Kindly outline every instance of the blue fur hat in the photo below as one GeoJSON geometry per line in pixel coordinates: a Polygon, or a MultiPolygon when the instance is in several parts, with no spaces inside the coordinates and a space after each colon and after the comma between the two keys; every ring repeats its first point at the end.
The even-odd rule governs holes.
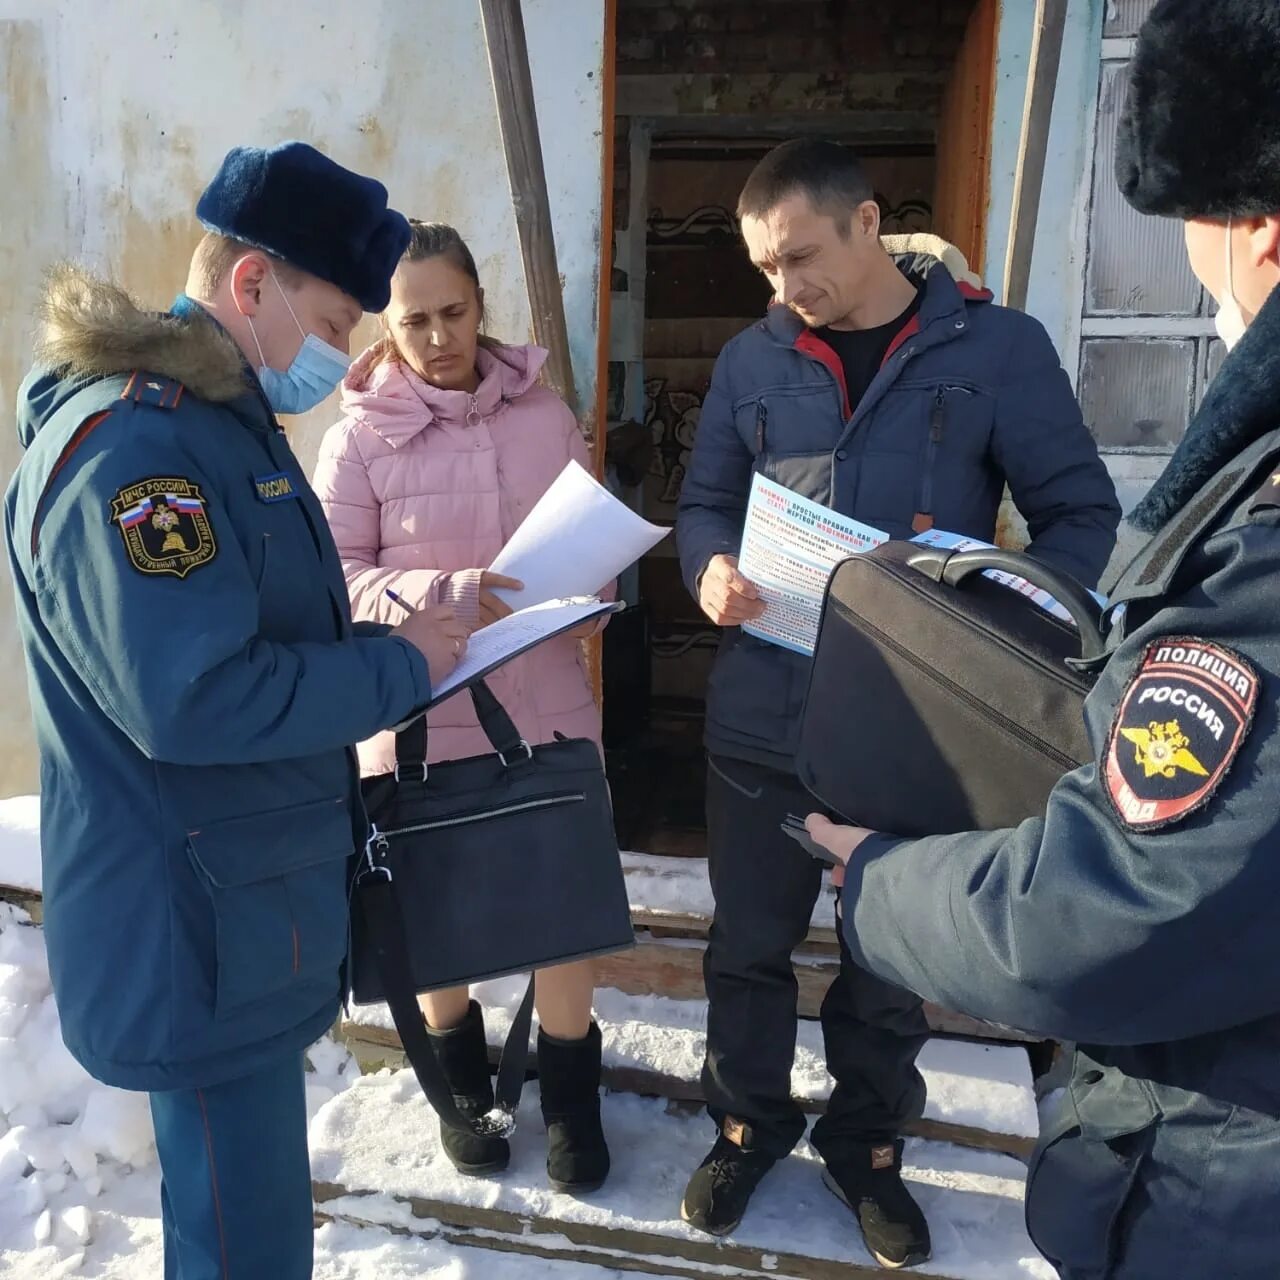
{"type": "Polygon", "coordinates": [[[294,141],[268,149],[238,147],[230,151],[196,207],[197,218],[209,230],[266,251],[300,269],[333,284],[356,299],[367,312],[382,312],[389,302],[391,277],[410,240],[410,227],[404,216],[387,206],[387,191],[379,181],[348,171],[306,143],[294,141]]]}
{"type": "Polygon", "coordinates": [[[1159,0],[1142,28],[1130,69],[1130,82],[1116,142],[1116,176],[1123,195],[1140,212],[1184,219],[1240,217],[1280,213],[1280,7],[1275,0],[1159,0]]]}

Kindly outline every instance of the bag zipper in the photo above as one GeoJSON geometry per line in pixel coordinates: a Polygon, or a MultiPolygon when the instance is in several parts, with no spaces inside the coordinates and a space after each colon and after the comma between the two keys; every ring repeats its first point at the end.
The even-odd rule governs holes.
{"type": "Polygon", "coordinates": [[[393,837],[471,824],[495,818],[536,811],[572,803],[585,802],[585,793],[564,793],[535,800],[456,815],[410,826],[386,830],[378,833],[384,842],[393,837]]]}
{"type": "Polygon", "coordinates": [[[882,644],[932,680],[980,716],[1003,730],[1010,736],[1031,747],[1043,756],[1071,770],[1081,768],[1081,763],[1050,746],[976,697],[963,687],[925,663],[898,642],[864,618],[858,617],[857,626],[873,635],[882,644]]]}

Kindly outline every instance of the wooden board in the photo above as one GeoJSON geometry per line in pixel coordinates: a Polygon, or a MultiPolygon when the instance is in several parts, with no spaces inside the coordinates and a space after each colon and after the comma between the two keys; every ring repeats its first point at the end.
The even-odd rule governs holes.
{"type": "MultiPolygon", "coordinates": [[[[706,1104],[700,1083],[641,1067],[619,1067],[605,1064],[602,1081],[614,1092],[661,1098],[699,1108],[706,1104]]],[[[913,1136],[1011,1155],[1024,1160],[1028,1159],[1035,1145],[1035,1139],[1018,1135],[995,1133],[971,1126],[930,1119],[924,1119],[906,1126],[904,1131],[913,1136]]],[[[398,1033],[389,1029],[344,1021],[339,1024],[337,1034],[348,1046],[364,1070],[377,1070],[387,1066],[398,1067],[403,1064],[403,1052],[398,1033]]],[[[822,1114],[825,1110],[825,1099],[797,1099],[797,1104],[809,1114],[822,1114]]],[[[527,1078],[536,1077],[536,1055],[530,1051],[526,1069],[527,1078]]],[[[496,1068],[500,1054],[498,1046],[489,1046],[491,1064],[496,1068]]]]}
{"type": "Polygon", "coordinates": [[[34,923],[38,924],[42,922],[43,917],[42,898],[39,892],[13,886],[0,884],[0,901],[7,902],[20,908],[28,913],[34,923]]]}
{"type": "MultiPolygon", "coordinates": [[[[632,920],[637,929],[645,932],[656,938],[688,939],[705,941],[709,935],[710,918],[701,914],[659,911],[633,907],[631,911],[632,920]]],[[[839,952],[838,941],[834,928],[814,925],[810,929],[806,938],[797,949],[798,954],[836,958],[839,952]]]]}
{"type": "Polygon", "coordinates": [[[955,245],[964,254],[971,269],[981,277],[984,269],[985,229],[989,201],[999,0],[978,0],[969,19],[957,60],[952,70],[939,119],[933,222],[933,230],[955,245]]]}
{"type": "MultiPolygon", "coordinates": [[[[615,988],[631,995],[657,994],[676,999],[707,999],[702,969],[704,948],[696,945],[696,934],[688,933],[671,944],[646,930],[637,932],[637,946],[632,950],[597,959],[597,985],[615,988]]],[[[798,951],[794,966],[798,989],[798,1009],[801,1017],[819,1018],[823,998],[839,970],[834,942],[824,953],[825,941],[813,936],[827,931],[813,930],[810,935],[812,951],[798,951]]],[[[1037,1043],[1041,1038],[949,1011],[927,1002],[924,1009],[933,1032],[981,1040],[1020,1043],[1037,1043]]]]}
{"type": "MultiPolygon", "coordinates": [[[[476,1269],[465,1274],[483,1275],[482,1263],[474,1255],[476,1250],[516,1254],[562,1264],[594,1265],[612,1271],[676,1278],[680,1280],[706,1280],[710,1275],[722,1280],[725,1273],[722,1267],[712,1268],[696,1262],[663,1257],[620,1254],[611,1247],[607,1250],[592,1246],[557,1245],[551,1234],[538,1238],[525,1233],[510,1235],[490,1227],[472,1228],[440,1222],[432,1223],[424,1218],[420,1227],[410,1228],[379,1223],[378,1228],[399,1236],[444,1241],[465,1254],[472,1253],[476,1269]]],[[[370,1225],[364,1219],[338,1211],[332,1212],[317,1211],[314,1215],[315,1226],[336,1222],[360,1226],[370,1225]]],[[[773,1273],[739,1270],[733,1274],[746,1280],[768,1280],[773,1273]]],[[[315,1183],[312,1190],[318,1202],[323,1189],[328,1195],[333,1189],[322,1183],[315,1183]]],[[[573,1273],[557,1267],[557,1273],[571,1280],[573,1273]]],[[[339,1211],[342,1202],[329,1201],[339,1211]]]]}
{"type": "MultiPolygon", "coordinates": [[[[657,994],[679,999],[705,999],[701,948],[685,946],[664,947],[661,940],[705,941],[710,922],[706,917],[693,914],[653,913],[633,909],[632,917],[638,928],[636,949],[598,960],[598,985],[612,987],[629,994],[657,994]]],[[[798,951],[796,968],[800,1017],[817,1017],[826,991],[835,975],[838,950],[834,930],[815,926],[798,951]]],[[[926,1014],[933,1032],[1003,1042],[1039,1043],[1039,1038],[953,1013],[926,1003],[926,1014]]],[[[24,909],[38,925],[42,920],[41,894],[14,886],[0,885],[0,898],[24,909]]]]}
{"type": "MultiPolygon", "coordinates": [[[[812,1258],[704,1238],[680,1239],[633,1230],[518,1214],[501,1209],[460,1206],[440,1200],[408,1196],[392,1196],[396,1203],[407,1208],[422,1228],[400,1228],[404,1234],[445,1237],[465,1244],[654,1275],[687,1277],[698,1280],[711,1275],[722,1277],[729,1271],[750,1278],[787,1276],[802,1280],[883,1280],[884,1272],[878,1268],[845,1261],[812,1258]],[[567,1249],[557,1241],[568,1241],[574,1248],[567,1249]]],[[[348,1191],[341,1186],[313,1181],[313,1195],[322,1215],[357,1225],[368,1224],[356,1211],[359,1200],[373,1193],[348,1191]]]]}

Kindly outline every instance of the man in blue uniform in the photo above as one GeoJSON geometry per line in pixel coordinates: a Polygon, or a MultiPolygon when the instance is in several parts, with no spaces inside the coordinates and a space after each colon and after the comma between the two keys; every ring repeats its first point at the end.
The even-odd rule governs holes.
{"type": "Polygon", "coordinates": [[[349,335],[364,310],[381,310],[410,230],[380,184],[345,170],[306,145],[231,151],[197,208],[208,233],[196,251],[186,290],[167,316],[142,312],[118,289],[67,266],[54,273],[44,304],[38,362],[19,393],[19,431],[27,452],[5,497],[5,528],[40,754],[45,931],[63,1034],[70,1051],[99,1081],[150,1093],[163,1181],[166,1276],[192,1280],[234,1276],[300,1280],[311,1275],[312,1227],[302,1053],[336,1018],[347,945],[347,866],[364,828],[351,743],[410,717],[463,651],[465,630],[447,611],[420,614],[398,629],[351,624],[342,568],[319,507],[274,415],[306,411],[334,389],[347,364],[349,335]]]}
{"type": "Polygon", "coordinates": [[[860,964],[950,1008],[1079,1042],[1067,1099],[1042,1140],[1029,1174],[1026,1221],[1038,1247],[1068,1280],[1261,1280],[1280,1274],[1280,768],[1280,263],[1280,14],[1273,0],[1161,0],[1139,37],[1118,148],[1117,179],[1139,211],[1184,219],[1191,268],[1219,303],[1218,329],[1231,351],[1165,472],[1129,519],[1155,536],[1124,574],[1113,595],[1111,649],[1084,709],[1097,760],[1060,780],[1043,815],[1012,830],[903,840],[810,818],[811,833],[848,862],[843,890],[843,934],[860,964]]]}

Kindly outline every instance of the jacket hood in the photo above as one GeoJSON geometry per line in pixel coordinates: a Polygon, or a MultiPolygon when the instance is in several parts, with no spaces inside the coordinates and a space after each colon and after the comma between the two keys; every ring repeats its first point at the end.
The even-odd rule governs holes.
{"type": "Polygon", "coordinates": [[[248,389],[244,359],[235,343],[197,305],[186,308],[181,316],[145,311],[121,288],[69,263],[51,269],[37,313],[36,363],[19,391],[18,432],[24,447],[71,396],[94,381],[139,369],[178,381],[197,397],[214,402],[233,401],[248,389]]]}
{"type": "Polygon", "coordinates": [[[345,416],[369,427],[390,444],[400,446],[434,423],[464,425],[472,410],[487,417],[503,403],[513,401],[533,388],[547,359],[547,350],[534,345],[495,345],[478,348],[476,366],[482,379],[474,397],[462,391],[446,391],[431,385],[400,360],[377,361],[383,346],[376,343],[355,361],[342,384],[342,409],[345,416]]]}

